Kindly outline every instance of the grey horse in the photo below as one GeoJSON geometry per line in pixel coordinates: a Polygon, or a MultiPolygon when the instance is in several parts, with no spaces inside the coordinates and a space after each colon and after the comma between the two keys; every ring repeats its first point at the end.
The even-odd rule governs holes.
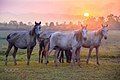
{"type": "Polygon", "coordinates": [[[5,54],[6,54],[5,65],[7,65],[7,59],[10,51],[13,46],[14,48],[13,57],[14,61],[14,65],[18,64],[16,62],[16,55],[18,48],[23,49],[27,49],[27,65],[29,65],[31,55],[32,51],[36,44],[36,40],[37,36],[39,36],[41,29],[41,22],[37,23],[35,20],[35,26],[31,29],[33,30],[27,31],[20,31],[11,33],[8,35],[6,40],[8,41],[8,47],[5,54]]]}
{"type": "Polygon", "coordinates": [[[79,55],[81,47],[84,40],[86,40],[87,32],[87,25],[85,26],[81,25],[82,27],[82,29],[80,30],[69,32],[56,32],[51,35],[50,39],[50,43],[49,50],[48,49],[46,59],[46,63],[47,65],[48,57],[54,48],[55,48],[56,52],[55,50],[54,59],[54,60],[56,67],[58,65],[57,58],[58,52],[61,50],[59,49],[68,50],[72,49],[72,67],[74,65],[75,55],[75,51],[77,51],[77,55],[78,65],[80,65],[80,55],[79,57],[80,53],[79,55]]]}

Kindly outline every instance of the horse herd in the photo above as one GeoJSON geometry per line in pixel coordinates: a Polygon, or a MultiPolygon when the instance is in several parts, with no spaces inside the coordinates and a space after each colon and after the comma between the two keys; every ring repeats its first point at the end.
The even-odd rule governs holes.
{"type": "Polygon", "coordinates": [[[6,40],[8,41],[8,47],[5,54],[6,54],[5,65],[7,65],[7,59],[10,51],[12,47],[14,47],[13,56],[14,61],[14,65],[16,65],[16,55],[18,48],[23,49],[27,49],[27,65],[29,65],[30,61],[31,54],[36,44],[36,41],[38,41],[39,45],[39,63],[41,62],[42,64],[43,60],[43,57],[45,57],[45,62],[46,64],[49,63],[48,58],[53,49],[54,51],[55,49],[54,58],[54,62],[57,67],[58,63],[57,59],[59,56],[59,54],[61,51],[60,58],[59,62],[60,61],[64,62],[64,58],[63,51],[65,51],[66,59],[67,62],[71,62],[72,66],[74,65],[75,61],[77,61],[79,66],[81,64],[80,61],[80,53],[81,47],[88,48],[89,48],[88,58],[87,59],[86,63],[88,64],[91,53],[94,47],[96,50],[96,56],[97,64],[99,64],[98,53],[99,55],[99,47],[101,43],[102,38],[107,39],[108,29],[108,25],[101,25],[103,26],[99,29],[95,31],[92,31],[88,32],[87,27],[87,25],[81,25],[82,28],[78,30],[72,31],[68,31],[62,32],[58,31],[54,32],[50,31],[42,31],[41,28],[41,22],[37,23],[36,21],[35,24],[33,28],[29,31],[20,31],[11,33],[8,35],[6,40]],[[42,53],[42,57],[40,60],[41,52],[42,53]]]}

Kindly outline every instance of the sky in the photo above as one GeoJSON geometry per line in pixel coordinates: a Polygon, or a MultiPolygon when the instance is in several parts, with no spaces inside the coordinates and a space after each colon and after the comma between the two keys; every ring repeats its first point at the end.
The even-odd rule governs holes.
{"type": "Polygon", "coordinates": [[[120,4],[119,6],[120,0],[0,0],[0,13],[10,13],[18,15],[21,14],[35,13],[44,14],[60,14],[77,15],[82,15],[86,12],[87,12],[91,15],[89,16],[105,16],[112,13],[112,14],[116,15],[120,15],[120,4]]]}

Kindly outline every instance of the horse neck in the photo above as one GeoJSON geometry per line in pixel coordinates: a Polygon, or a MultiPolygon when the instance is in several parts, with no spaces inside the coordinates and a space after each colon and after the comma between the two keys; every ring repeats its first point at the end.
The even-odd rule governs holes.
{"type": "Polygon", "coordinates": [[[102,29],[98,29],[100,30],[96,31],[96,37],[97,35],[100,41],[101,41],[103,37],[102,33],[102,29]]]}
{"type": "Polygon", "coordinates": [[[29,32],[31,36],[35,36],[35,31],[34,27],[31,31],[30,29],[30,32],[29,32]]]}
{"type": "Polygon", "coordinates": [[[82,32],[83,31],[79,30],[75,32],[76,36],[76,40],[79,42],[80,41],[82,41],[82,32]]]}

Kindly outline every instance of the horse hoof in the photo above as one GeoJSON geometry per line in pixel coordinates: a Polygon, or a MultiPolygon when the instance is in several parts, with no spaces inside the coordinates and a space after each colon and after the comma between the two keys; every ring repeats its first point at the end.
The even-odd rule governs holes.
{"type": "Polygon", "coordinates": [[[60,64],[61,62],[61,60],[59,59],[60,64]]]}
{"type": "Polygon", "coordinates": [[[26,64],[29,66],[29,63],[26,64]]]}
{"type": "Polygon", "coordinates": [[[41,63],[43,63],[43,60],[41,60],[41,63]]]}
{"type": "Polygon", "coordinates": [[[55,67],[58,67],[57,63],[56,65],[55,63],[55,67]]]}
{"type": "Polygon", "coordinates": [[[14,63],[14,66],[18,64],[16,63],[14,63]]]}
{"type": "Polygon", "coordinates": [[[7,63],[5,62],[6,67],[7,65],[7,63]]]}
{"type": "Polygon", "coordinates": [[[64,61],[61,62],[64,63],[64,61]]]}
{"type": "Polygon", "coordinates": [[[46,62],[49,63],[49,61],[46,62]]]}
{"type": "Polygon", "coordinates": [[[99,65],[100,65],[100,63],[96,63],[99,65]]]}
{"type": "Polygon", "coordinates": [[[85,63],[88,65],[88,62],[85,63]]]}

